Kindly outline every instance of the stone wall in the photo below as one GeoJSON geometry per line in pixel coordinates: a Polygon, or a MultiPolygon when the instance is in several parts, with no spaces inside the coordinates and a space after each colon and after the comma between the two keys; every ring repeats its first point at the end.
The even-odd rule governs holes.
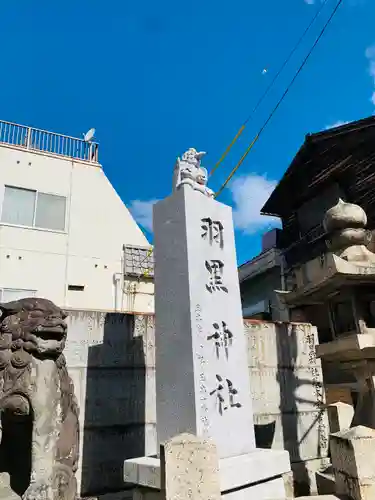
{"type": "MultiPolygon", "coordinates": [[[[133,315],[95,312],[69,311],[68,324],[67,362],[81,408],[81,460],[78,474],[81,496],[90,496],[130,489],[123,481],[123,462],[127,458],[156,453],[155,367],[154,346],[154,319],[152,315],[133,315]]],[[[316,330],[309,324],[280,324],[250,321],[245,321],[245,330],[248,341],[249,364],[258,446],[279,449],[286,448],[290,452],[297,482],[307,491],[309,480],[327,455],[327,430],[326,417],[318,408],[323,396],[321,387],[322,377],[320,363],[315,357],[316,330]]],[[[315,489],[312,483],[311,492],[315,489]]]]}
{"type": "Polygon", "coordinates": [[[258,447],[283,448],[289,450],[294,474],[295,492],[305,495],[316,492],[315,472],[328,463],[328,422],[326,413],[322,408],[324,397],[322,385],[323,381],[320,361],[315,357],[315,346],[318,341],[316,328],[309,324],[299,323],[271,323],[248,320],[244,323],[249,345],[249,364],[257,440],[258,447]]]}
{"type": "Polygon", "coordinates": [[[133,316],[125,314],[93,312],[69,311],[68,322],[68,341],[65,353],[70,374],[74,383],[81,410],[81,456],[78,474],[81,496],[93,495],[126,489],[123,480],[123,465],[124,459],[156,452],[155,423],[156,419],[155,402],[154,319],[152,315],[133,316]]]}

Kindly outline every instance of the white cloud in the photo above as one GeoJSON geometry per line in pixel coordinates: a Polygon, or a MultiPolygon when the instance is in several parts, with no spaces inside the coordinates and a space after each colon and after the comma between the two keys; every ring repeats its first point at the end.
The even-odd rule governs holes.
{"type": "Polygon", "coordinates": [[[325,127],[326,130],[333,128],[334,128],[351,123],[348,121],[338,120],[338,121],[332,124],[325,127]]]}
{"type": "MultiPolygon", "coordinates": [[[[248,174],[250,175],[235,178],[229,186],[233,202],[233,216],[236,229],[248,234],[254,233],[260,230],[266,230],[279,225],[279,218],[260,215],[260,211],[274,189],[277,185],[277,181],[267,179],[266,177],[255,174],[248,174]]],[[[159,199],[145,200],[132,200],[128,207],[135,220],[147,230],[152,232],[152,207],[159,199]]]]}
{"type": "Polygon", "coordinates": [[[245,233],[250,234],[254,233],[262,229],[264,230],[279,225],[279,218],[271,217],[261,215],[260,211],[274,189],[277,185],[277,181],[267,179],[266,177],[255,174],[250,174],[246,176],[239,177],[232,182],[229,187],[232,194],[234,204],[233,213],[235,227],[245,233]]]}
{"type": "Polygon", "coordinates": [[[152,213],[153,205],[160,200],[154,199],[145,201],[137,200],[133,200],[128,207],[135,220],[147,230],[152,232],[152,213]]]}
{"type": "MultiPolygon", "coordinates": [[[[375,86],[375,45],[368,47],[365,52],[365,55],[369,62],[369,65],[368,70],[369,74],[372,79],[374,88],[375,86]]],[[[370,100],[375,106],[375,89],[374,89],[370,100]]]]}

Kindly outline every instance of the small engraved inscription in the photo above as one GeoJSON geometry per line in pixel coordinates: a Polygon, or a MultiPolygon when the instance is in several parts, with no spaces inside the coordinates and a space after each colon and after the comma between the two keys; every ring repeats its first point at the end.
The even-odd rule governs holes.
{"type": "Polygon", "coordinates": [[[238,393],[231,380],[227,379],[224,380],[221,376],[217,374],[216,376],[217,384],[216,388],[210,392],[210,395],[216,395],[218,402],[219,413],[222,415],[224,410],[225,411],[231,408],[239,408],[243,405],[237,401],[238,393]]]}
{"type": "Polygon", "coordinates": [[[201,304],[197,304],[195,308],[195,313],[196,327],[199,333],[201,333],[203,329],[202,322],[203,321],[202,314],[202,307],[199,305],[201,304]]]}
{"type": "Polygon", "coordinates": [[[201,219],[202,224],[201,227],[202,231],[202,235],[201,235],[203,239],[208,241],[211,245],[214,243],[218,244],[222,249],[224,244],[223,235],[223,224],[219,221],[215,221],[210,218],[205,218],[201,219]]]}
{"type": "Polygon", "coordinates": [[[223,273],[224,263],[219,260],[209,260],[211,261],[205,260],[205,266],[209,274],[209,280],[207,285],[206,283],[206,288],[211,294],[215,291],[223,291],[228,294],[228,289],[223,283],[223,273]]]}
{"type": "MultiPolygon", "coordinates": [[[[199,361],[199,390],[200,408],[201,412],[200,419],[202,423],[203,429],[203,434],[208,436],[209,429],[208,408],[207,404],[208,392],[206,380],[205,369],[206,361],[202,352],[198,352],[197,357],[199,361]]],[[[203,322],[202,313],[202,307],[198,303],[195,308],[195,318],[197,331],[201,335],[203,331],[202,320],[203,322]]],[[[203,347],[201,345],[201,350],[203,347]]]]}

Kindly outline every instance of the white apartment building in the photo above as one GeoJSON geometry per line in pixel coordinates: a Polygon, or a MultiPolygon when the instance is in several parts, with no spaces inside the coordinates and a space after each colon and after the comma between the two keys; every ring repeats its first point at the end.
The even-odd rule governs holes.
{"type": "Polygon", "coordinates": [[[98,144],[38,129],[0,121],[0,301],[4,302],[28,296],[38,296],[48,298],[61,307],[73,309],[153,313],[153,294],[152,265],[149,243],[107,178],[98,160],[98,144]]]}

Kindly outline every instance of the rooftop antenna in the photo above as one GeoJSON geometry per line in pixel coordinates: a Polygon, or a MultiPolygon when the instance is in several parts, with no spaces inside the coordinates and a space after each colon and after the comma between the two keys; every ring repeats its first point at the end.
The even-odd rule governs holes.
{"type": "Polygon", "coordinates": [[[87,142],[91,142],[95,134],[95,128],[91,128],[85,135],[84,133],[84,141],[87,142]]]}

